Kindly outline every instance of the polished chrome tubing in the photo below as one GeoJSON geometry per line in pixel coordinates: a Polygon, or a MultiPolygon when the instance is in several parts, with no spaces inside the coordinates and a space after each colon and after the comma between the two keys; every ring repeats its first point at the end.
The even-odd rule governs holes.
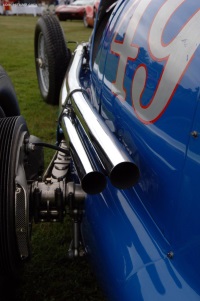
{"type": "MultiPolygon", "coordinates": [[[[137,181],[139,177],[139,170],[127,152],[106,125],[101,117],[91,105],[85,93],[81,92],[81,85],[79,80],[79,76],[84,58],[84,49],[85,45],[83,43],[77,47],[72,64],[62,88],[60,102],[60,109],[66,102],[67,95],[71,95],[70,100],[74,109],[74,110],[88,135],[99,157],[101,162],[109,177],[112,184],[116,187],[122,189],[128,188],[134,185],[137,181]],[[75,94],[71,92],[76,91],[75,94]]],[[[67,117],[63,117],[63,119],[66,124],[65,118],[67,117]]]]}
{"type": "Polygon", "coordinates": [[[73,159],[79,178],[81,182],[82,189],[89,194],[94,194],[99,193],[103,191],[106,185],[106,180],[104,174],[96,169],[93,165],[87,153],[79,136],[76,126],[76,120],[71,115],[70,110],[66,110],[63,119],[63,129],[67,144],[69,145],[71,155],[73,159]]]}

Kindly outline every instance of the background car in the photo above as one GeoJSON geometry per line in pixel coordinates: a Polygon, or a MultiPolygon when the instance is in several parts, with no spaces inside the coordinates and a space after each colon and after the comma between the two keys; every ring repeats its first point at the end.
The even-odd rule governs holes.
{"type": "Polygon", "coordinates": [[[69,5],[58,5],[55,11],[55,13],[61,22],[62,21],[66,21],[67,19],[72,20],[82,20],[85,12],[85,7],[89,5],[93,5],[94,1],[95,0],[79,0],[75,1],[69,5]]]}
{"type": "Polygon", "coordinates": [[[85,27],[93,27],[94,25],[95,19],[97,12],[99,6],[100,0],[96,0],[93,4],[94,5],[88,5],[85,7],[85,11],[84,15],[83,20],[85,27]]]}

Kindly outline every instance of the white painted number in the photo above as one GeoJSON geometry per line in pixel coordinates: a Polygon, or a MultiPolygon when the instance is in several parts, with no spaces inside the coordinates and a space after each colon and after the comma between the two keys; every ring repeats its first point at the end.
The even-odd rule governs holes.
{"type": "MultiPolygon", "coordinates": [[[[149,32],[148,40],[149,48],[149,53],[153,60],[158,62],[163,60],[164,64],[164,68],[157,85],[154,95],[147,106],[142,105],[141,99],[142,95],[145,90],[148,70],[145,65],[139,65],[133,76],[131,89],[132,100],[132,104],[136,114],[143,123],[154,123],[163,113],[171,99],[179,83],[190,63],[196,50],[200,43],[200,36],[199,32],[200,24],[200,8],[193,14],[182,27],[176,37],[168,44],[164,44],[163,39],[163,33],[170,19],[175,12],[186,0],[167,0],[160,8],[153,20],[149,32]]],[[[112,86],[112,92],[121,100],[126,100],[126,92],[124,88],[124,79],[127,62],[129,60],[136,60],[139,52],[139,45],[134,44],[134,37],[141,19],[147,8],[151,4],[152,0],[136,0],[125,14],[118,28],[120,28],[122,24],[127,18],[131,10],[134,12],[130,19],[124,38],[122,42],[116,41],[117,31],[111,43],[111,52],[119,57],[118,68],[115,81],[112,86]]]]}

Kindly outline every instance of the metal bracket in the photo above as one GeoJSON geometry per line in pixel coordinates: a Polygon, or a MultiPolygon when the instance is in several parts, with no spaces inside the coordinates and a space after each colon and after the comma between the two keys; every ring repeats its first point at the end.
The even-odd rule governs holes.
{"type": "Polygon", "coordinates": [[[69,182],[67,185],[67,190],[68,200],[67,202],[69,210],[68,212],[72,220],[73,226],[73,237],[68,250],[68,257],[71,259],[75,257],[82,256],[86,255],[85,254],[85,253],[82,240],[81,230],[81,226],[82,218],[84,211],[84,204],[85,196],[86,196],[80,185],[73,182],[69,182]]]}

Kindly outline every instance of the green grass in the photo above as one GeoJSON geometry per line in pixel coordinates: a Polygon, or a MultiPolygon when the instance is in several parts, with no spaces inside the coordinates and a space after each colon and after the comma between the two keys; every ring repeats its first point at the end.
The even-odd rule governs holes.
{"type": "MultiPolygon", "coordinates": [[[[37,21],[37,17],[19,16],[0,16],[0,25],[1,29],[0,42],[0,64],[5,68],[13,83],[17,94],[21,110],[21,114],[25,117],[31,134],[40,137],[41,139],[50,143],[54,143],[55,141],[56,121],[58,113],[58,109],[47,104],[42,101],[38,86],[35,69],[34,50],[34,35],[35,25],[37,21]]],[[[91,29],[83,27],[83,21],[71,21],[61,23],[67,41],[78,41],[76,42],[88,41],[88,39],[91,34],[91,29]]],[[[75,46],[72,42],[67,45],[73,50],[75,46]]],[[[45,150],[48,159],[52,151],[45,150]]]]}
{"type": "MultiPolygon", "coordinates": [[[[83,301],[96,300],[103,301],[104,299],[102,294],[98,287],[93,274],[89,266],[86,258],[71,261],[67,257],[67,252],[70,241],[69,221],[67,218],[63,224],[45,224],[33,225],[32,244],[32,259],[25,266],[21,285],[17,292],[19,301],[31,301],[35,300],[40,301],[83,301]]],[[[0,16],[0,25],[1,29],[0,42],[0,64],[5,68],[13,83],[17,94],[21,110],[21,114],[25,117],[30,133],[39,137],[44,141],[51,143],[55,143],[56,122],[58,111],[58,107],[48,105],[42,101],[39,91],[38,86],[35,69],[34,54],[34,28],[38,17],[26,16],[0,16]]],[[[92,29],[84,28],[83,23],[79,21],[61,23],[67,39],[79,42],[88,41],[92,29]]],[[[51,151],[45,153],[48,160],[52,154],[51,151]]],[[[74,44],[67,45],[73,48],[74,44]]]]}

